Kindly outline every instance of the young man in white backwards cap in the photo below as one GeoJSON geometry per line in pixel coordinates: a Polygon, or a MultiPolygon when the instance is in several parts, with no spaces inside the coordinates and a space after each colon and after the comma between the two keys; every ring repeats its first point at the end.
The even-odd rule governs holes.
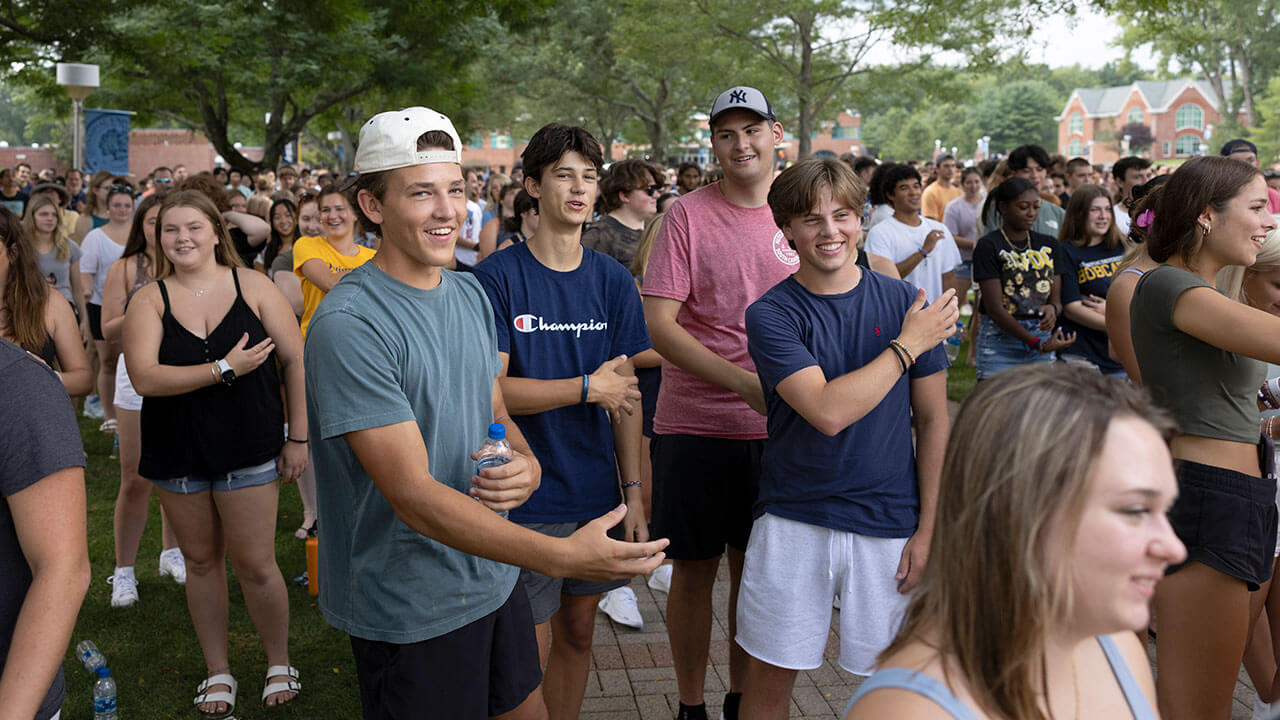
{"type": "Polygon", "coordinates": [[[610,580],[646,572],[661,562],[664,542],[629,544],[609,540],[604,532],[623,518],[625,507],[617,508],[566,538],[551,538],[506,521],[504,512],[523,503],[539,485],[540,468],[508,414],[496,380],[500,369],[491,307],[478,283],[467,274],[446,271],[466,209],[459,139],[448,117],[421,107],[378,114],[361,128],[355,185],[359,212],[382,238],[378,256],[340,281],[321,304],[309,327],[306,349],[308,414],[314,424],[318,498],[327,522],[320,524],[320,606],[328,622],[351,635],[365,719],[420,717],[426,708],[435,717],[544,718],[546,711],[537,688],[541,678],[528,600],[516,583],[519,565],[548,575],[610,580]],[[512,461],[475,476],[475,455],[491,422],[503,423],[514,450],[512,461]]]}

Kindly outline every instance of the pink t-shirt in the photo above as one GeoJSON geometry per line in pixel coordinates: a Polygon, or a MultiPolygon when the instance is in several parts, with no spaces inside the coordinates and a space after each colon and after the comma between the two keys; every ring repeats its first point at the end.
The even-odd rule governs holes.
{"type": "Polygon", "coordinates": [[[1268,211],[1274,214],[1280,214],[1280,192],[1270,187],[1268,189],[1268,211]]]}
{"type": "MultiPolygon", "coordinates": [[[[756,371],[747,351],[745,312],[749,305],[796,270],[799,259],[774,223],[769,207],[747,208],[734,205],[725,199],[717,182],[679,198],[667,212],[652,251],[643,282],[643,294],[683,302],[676,321],[709,350],[743,368],[756,371]]],[[[670,363],[665,363],[654,423],[657,434],[684,434],[731,439],[766,439],[766,418],[753,411],[736,393],[704,380],[670,363]]]]}

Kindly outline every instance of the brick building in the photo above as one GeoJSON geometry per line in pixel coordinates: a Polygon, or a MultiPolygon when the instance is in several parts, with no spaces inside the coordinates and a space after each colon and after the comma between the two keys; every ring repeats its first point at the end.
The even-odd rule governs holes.
{"type": "Polygon", "coordinates": [[[1142,154],[1154,161],[1188,157],[1201,153],[1201,146],[1206,145],[1211,153],[1216,151],[1212,130],[1221,123],[1221,103],[1209,84],[1203,80],[1182,79],[1166,81],[1141,81],[1125,86],[1102,88],[1079,88],[1074,90],[1059,117],[1058,150],[1069,158],[1081,156],[1095,163],[1111,163],[1120,158],[1122,146],[1121,127],[1133,123],[1144,124],[1155,140],[1142,154]]]}

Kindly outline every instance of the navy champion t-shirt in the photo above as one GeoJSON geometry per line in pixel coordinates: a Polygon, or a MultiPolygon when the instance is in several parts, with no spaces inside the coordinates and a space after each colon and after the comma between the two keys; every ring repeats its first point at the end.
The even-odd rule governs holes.
{"type": "MultiPolygon", "coordinates": [[[[747,309],[746,317],[748,348],[762,382],[768,413],[768,433],[755,517],[766,513],[831,529],[875,537],[900,538],[912,535],[918,526],[919,498],[910,420],[910,386],[906,376],[900,378],[879,405],[833,438],[819,432],[776,393],[777,384],[798,371],[817,364],[828,381],[863,367],[880,355],[900,332],[904,314],[914,300],[917,289],[903,281],[864,271],[857,287],[839,295],[815,295],[791,277],[777,284],[747,309]]],[[[910,378],[926,377],[950,366],[940,345],[922,354],[909,371],[910,378]]]]}
{"type": "MultiPolygon", "coordinates": [[[[473,270],[493,305],[499,352],[509,353],[508,376],[555,380],[592,374],[604,362],[625,353],[629,358],[651,347],[639,295],[629,272],[611,257],[585,247],[579,268],[568,272],[554,271],[536,260],[526,244],[519,244],[489,256],[473,270]]],[[[525,504],[510,511],[509,518],[517,522],[574,522],[593,519],[617,506],[620,497],[611,420],[605,410],[596,404],[576,404],[532,415],[512,415],[542,467],[541,484],[525,504]]]]}

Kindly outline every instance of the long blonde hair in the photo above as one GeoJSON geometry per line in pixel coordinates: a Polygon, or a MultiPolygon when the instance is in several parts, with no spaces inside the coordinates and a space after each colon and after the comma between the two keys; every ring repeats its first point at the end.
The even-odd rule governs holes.
{"type": "Polygon", "coordinates": [[[647,267],[652,250],[654,242],[661,228],[665,213],[659,213],[648,220],[644,225],[630,269],[633,276],[641,279],[647,271],[647,267]]]}
{"type": "Polygon", "coordinates": [[[1011,369],[978,386],[961,407],[954,426],[975,429],[971,434],[952,433],[946,450],[929,561],[896,638],[880,656],[880,663],[912,642],[927,642],[962,675],[947,681],[965,685],[981,710],[992,717],[1043,720],[1042,695],[1045,684],[1044,650],[1051,628],[1071,617],[1073,606],[1069,563],[1049,561],[1070,552],[1093,472],[1110,424],[1118,417],[1137,417],[1149,422],[1168,439],[1175,428],[1168,414],[1156,408],[1143,391],[1092,370],[1071,366],[1033,365],[1011,369]],[[1053,531],[1065,528],[1065,539],[1053,531]]]}
{"type": "Polygon", "coordinates": [[[36,211],[46,206],[52,206],[58,219],[54,229],[51,233],[57,261],[62,262],[68,261],[70,257],[70,248],[69,241],[63,230],[61,207],[54,198],[46,194],[39,194],[28,203],[22,222],[26,237],[32,244],[34,251],[36,239],[36,230],[34,218],[36,211]]]}

